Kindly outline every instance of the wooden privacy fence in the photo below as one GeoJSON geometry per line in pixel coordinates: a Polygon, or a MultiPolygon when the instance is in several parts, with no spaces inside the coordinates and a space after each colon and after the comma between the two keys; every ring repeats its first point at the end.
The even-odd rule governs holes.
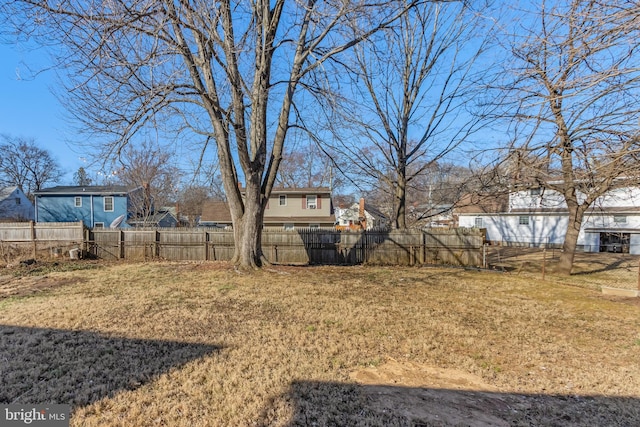
{"type": "MultiPolygon", "coordinates": [[[[457,229],[447,229],[347,232],[330,229],[300,229],[296,230],[264,229],[262,237],[263,253],[270,262],[285,264],[383,264],[396,265],[441,264],[472,266],[482,266],[484,237],[483,230],[457,229]]],[[[87,246],[93,255],[106,259],[119,259],[140,260],[157,258],[171,260],[230,260],[234,251],[234,236],[231,230],[170,228],[172,229],[94,229],[90,231],[87,246]]]]}
{"type": "MultiPolygon", "coordinates": [[[[285,264],[378,264],[401,265],[438,264],[470,266],[483,266],[484,231],[475,229],[443,229],[348,232],[331,229],[306,229],[288,230],[267,228],[263,230],[262,243],[263,251],[269,262],[285,264]]],[[[234,252],[234,236],[231,230],[197,228],[121,229],[86,229],[81,222],[71,223],[44,223],[25,222],[21,223],[0,223],[0,254],[6,258],[19,252],[31,254],[34,258],[40,252],[46,251],[58,255],[72,249],[81,249],[103,259],[144,260],[149,259],[184,260],[230,260],[234,252]]]]}
{"type": "Polygon", "coordinates": [[[59,255],[64,251],[76,248],[83,249],[87,236],[86,229],[81,221],[72,223],[42,223],[28,222],[0,223],[0,256],[7,257],[19,253],[28,253],[34,258],[43,251],[52,252],[59,255]]]}

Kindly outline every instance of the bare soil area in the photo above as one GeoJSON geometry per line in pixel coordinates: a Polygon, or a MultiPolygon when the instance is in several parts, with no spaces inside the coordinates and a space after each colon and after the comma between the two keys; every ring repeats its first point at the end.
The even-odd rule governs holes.
{"type": "Polygon", "coordinates": [[[253,274],[242,274],[226,263],[190,263],[184,262],[95,265],[45,266],[18,271],[5,269],[0,278],[0,403],[67,403],[73,405],[72,426],[465,426],[640,426],[640,306],[628,299],[606,297],[576,275],[571,283],[541,281],[535,274],[467,271],[461,269],[378,267],[272,267],[253,274]]]}
{"type": "Polygon", "coordinates": [[[17,278],[11,275],[0,276],[0,300],[11,297],[18,297],[32,295],[47,290],[53,289],[57,287],[69,285],[78,282],[79,278],[70,279],[60,278],[51,278],[47,276],[41,277],[19,277],[17,278]]]}

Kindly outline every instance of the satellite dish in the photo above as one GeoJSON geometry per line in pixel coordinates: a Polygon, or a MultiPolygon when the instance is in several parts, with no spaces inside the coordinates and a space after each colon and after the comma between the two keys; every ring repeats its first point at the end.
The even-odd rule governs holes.
{"type": "Polygon", "coordinates": [[[125,216],[124,214],[117,217],[117,218],[112,221],[109,227],[113,229],[117,228],[122,222],[124,220],[125,216]]]}

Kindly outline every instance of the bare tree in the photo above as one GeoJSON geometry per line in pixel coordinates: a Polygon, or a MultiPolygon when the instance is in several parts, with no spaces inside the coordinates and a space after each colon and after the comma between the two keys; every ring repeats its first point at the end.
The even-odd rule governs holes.
{"type": "Polygon", "coordinates": [[[181,174],[178,168],[172,165],[172,154],[163,148],[147,141],[138,146],[127,146],[122,151],[118,160],[120,167],[114,168],[117,172],[117,181],[132,188],[143,187],[144,195],[140,200],[141,205],[133,208],[138,212],[145,215],[153,214],[154,208],[172,204],[176,201],[178,184],[180,180],[181,174]]]}
{"type": "Polygon", "coordinates": [[[37,146],[35,140],[21,137],[14,137],[7,135],[0,135],[0,139],[4,142],[0,146],[0,184],[7,186],[16,184],[31,200],[34,192],[40,190],[47,184],[53,184],[62,178],[62,172],[58,164],[48,151],[37,146]]]}
{"type": "Polygon", "coordinates": [[[92,185],[93,181],[84,167],[83,167],[78,168],[78,169],[74,175],[74,181],[76,185],[81,186],[88,186],[92,185]]]}
{"type": "Polygon", "coordinates": [[[210,198],[211,194],[208,188],[206,187],[192,185],[185,188],[181,189],[179,198],[178,199],[178,204],[179,210],[178,214],[187,218],[190,226],[196,226],[199,218],[202,214],[202,208],[205,201],[210,198]]]}
{"type": "Polygon", "coordinates": [[[173,1],[119,0],[96,2],[61,0],[54,3],[37,0],[8,0],[1,5],[3,14],[33,36],[63,42],[62,59],[67,69],[75,72],[67,81],[73,111],[97,136],[110,135],[109,151],[118,151],[146,126],[174,126],[201,136],[204,144],[215,143],[227,200],[230,207],[236,245],[233,261],[245,269],[262,265],[261,233],[264,210],[277,176],[297,94],[303,89],[314,89],[331,60],[395,21],[414,1],[359,2],[350,0],[334,2],[271,0],[214,2],[198,0],[173,1]],[[242,177],[244,193],[237,184],[242,177]]]}
{"type": "Polygon", "coordinates": [[[276,180],[276,185],[289,188],[318,187],[328,187],[333,185],[333,172],[331,159],[315,144],[311,143],[301,146],[297,146],[293,149],[287,150],[283,157],[283,161],[280,166],[276,180]]]}
{"type": "Polygon", "coordinates": [[[574,0],[567,2],[548,2],[543,0],[528,10],[517,11],[521,18],[508,47],[514,60],[509,63],[499,88],[505,96],[499,100],[504,108],[503,114],[511,120],[510,162],[517,171],[521,183],[556,191],[564,197],[569,212],[569,223],[557,272],[570,275],[580,230],[585,212],[597,199],[616,187],[640,184],[638,124],[640,117],[640,73],[638,51],[639,10],[635,2],[615,1],[574,0]]]}
{"type": "Polygon", "coordinates": [[[403,16],[396,25],[355,48],[352,83],[353,95],[344,95],[351,101],[338,123],[350,125],[336,127],[339,142],[336,147],[342,158],[351,160],[350,172],[360,181],[367,178],[376,186],[381,185],[392,192],[393,224],[395,228],[406,228],[407,195],[413,180],[428,172],[431,167],[442,162],[479,129],[480,120],[468,112],[478,88],[474,83],[475,73],[479,72],[474,66],[485,48],[486,37],[483,18],[462,2],[436,2],[422,4],[403,16]]]}

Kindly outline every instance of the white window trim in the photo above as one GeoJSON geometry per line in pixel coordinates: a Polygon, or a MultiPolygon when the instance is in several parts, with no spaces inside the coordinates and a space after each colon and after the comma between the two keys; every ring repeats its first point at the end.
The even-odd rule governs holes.
{"type": "Polygon", "coordinates": [[[77,207],[82,207],[82,197],[80,196],[75,196],[74,201],[74,206],[77,207]]]}
{"type": "Polygon", "coordinates": [[[530,217],[526,215],[520,215],[519,218],[519,225],[524,225],[526,226],[530,224],[530,217]]]}
{"type": "Polygon", "coordinates": [[[475,217],[474,220],[474,227],[478,228],[482,228],[484,226],[484,222],[482,217],[475,217]]]}
{"type": "Polygon", "coordinates": [[[95,223],[94,224],[94,228],[104,228],[104,222],[97,222],[95,223]]]}
{"type": "Polygon", "coordinates": [[[279,195],[279,206],[287,206],[287,196],[285,195],[279,195]]]}
{"type": "Polygon", "coordinates": [[[306,208],[309,209],[317,209],[317,195],[307,195],[306,198],[306,208]]]}
{"type": "Polygon", "coordinates": [[[114,197],[112,196],[104,196],[103,199],[103,208],[104,212],[114,212],[115,202],[114,197]],[[111,199],[111,209],[108,210],[106,205],[107,205],[106,199],[111,199]]]}
{"type": "Polygon", "coordinates": [[[292,223],[284,223],[283,225],[283,229],[286,230],[293,230],[295,229],[295,225],[292,223]]]}

